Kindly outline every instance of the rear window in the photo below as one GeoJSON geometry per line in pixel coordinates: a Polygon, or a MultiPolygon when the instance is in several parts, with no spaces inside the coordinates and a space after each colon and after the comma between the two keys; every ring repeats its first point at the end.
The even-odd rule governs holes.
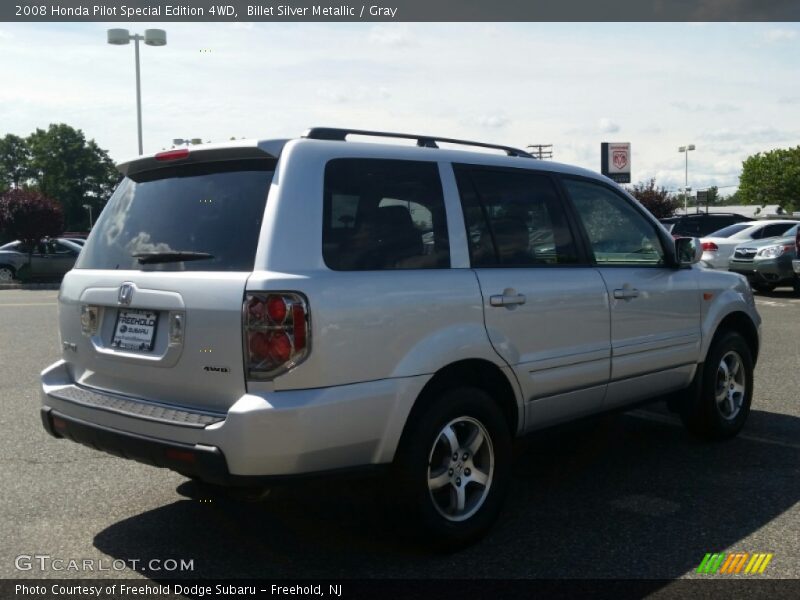
{"type": "Polygon", "coordinates": [[[748,223],[744,223],[742,224],[736,224],[728,226],[713,232],[708,235],[708,237],[724,238],[728,238],[750,227],[752,225],[748,223]]]}
{"type": "Polygon", "coordinates": [[[134,175],[122,181],[105,207],[79,257],[75,269],[113,269],[195,271],[252,271],[268,190],[274,171],[276,160],[242,160],[171,167],[134,175]]]}

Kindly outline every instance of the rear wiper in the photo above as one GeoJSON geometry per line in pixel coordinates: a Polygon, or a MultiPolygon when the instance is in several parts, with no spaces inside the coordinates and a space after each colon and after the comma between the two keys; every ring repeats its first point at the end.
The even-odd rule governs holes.
{"type": "Polygon", "coordinates": [[[137,258],[140,264],[148,264],[189,261],[211,259],[215,257],[212,254],[204,252],[184,251],[166,251],[162,252],[151,252],[135,253],[130,256],[137,258]]]}

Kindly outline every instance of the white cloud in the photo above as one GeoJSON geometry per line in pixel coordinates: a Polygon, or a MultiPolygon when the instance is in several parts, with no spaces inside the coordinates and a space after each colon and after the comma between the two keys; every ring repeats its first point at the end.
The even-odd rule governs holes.
{"type": "Polygon", "coordinates": [[[500,114],[483,115],[477,119],[478,124],[484,127],[493,128],[502,128],[509,124],[510,120],[507,116],[500,114]]]}
{"type": "Polygon", "coordinates": [[[597,126],[600,133],[615,133],[620,130],[620,126],[608,118],[602,118],[598,122],[597,126]]]}
{"type": "Polygon", "coordinates": [[[792,40],[797,38],[798,34],[796,30],[781,28],[773,28],[764,32],[763,36],[764,40],[771,43],[792,40]]]}
{"type": "Polygon", "coordinates": [[[372,43],[386,46],[399,47],[408,46],[412,44],[412,37],[407,27],[403,24],[387,24],[374,26],[369,33],[368,40],[372,43]]]}

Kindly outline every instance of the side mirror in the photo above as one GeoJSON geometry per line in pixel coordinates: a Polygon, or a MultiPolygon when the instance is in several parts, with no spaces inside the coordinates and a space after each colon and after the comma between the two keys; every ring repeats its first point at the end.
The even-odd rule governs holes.
{"type": "Polygon", "coordinates": [[[680,237],[675,240],[676,256],[679,266],[687,266],[698,263],[701,259],[703,253],[702,246],[698,238],[690,237],[680,237]]]}

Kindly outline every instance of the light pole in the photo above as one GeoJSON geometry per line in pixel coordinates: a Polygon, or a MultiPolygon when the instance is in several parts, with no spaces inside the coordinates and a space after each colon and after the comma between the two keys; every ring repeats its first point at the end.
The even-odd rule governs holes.
{"type": "Polygon", "coordinates": [[[92,208],[90,204],[82,204],[83,208],[87,209],[89,213],[90,226],[89,228],[90,232],[93,227],[92,208]]]}
{"type": "Polygon", "coordinates": [[[684,211],[686,215],[688,212],[688,192],[690,188],[688,186],[688,153],[695,150],[695,144],[691,144],[684,146],[680,146],[678,149],[679,153],[685,153],[685,175],[684,198],[684,211]]]}
{"type": "Polygon", "coordinates": [[[167,44],[166,31],[159,29],[146,29],[144,36],[137,34],[132,34],[126,29],[109,29],[107,32],[107,40],[109,44],[116,45],[124,45],[129,44],[133,39],[135,47],[136,100],[137,104],[137,115],[138,149],[139,155],[143,155],[142,128],[141,103],[140,65],[139,52],[139,41],[144,40],[146,45],[155,46],[163,46],[167,44]]]}

